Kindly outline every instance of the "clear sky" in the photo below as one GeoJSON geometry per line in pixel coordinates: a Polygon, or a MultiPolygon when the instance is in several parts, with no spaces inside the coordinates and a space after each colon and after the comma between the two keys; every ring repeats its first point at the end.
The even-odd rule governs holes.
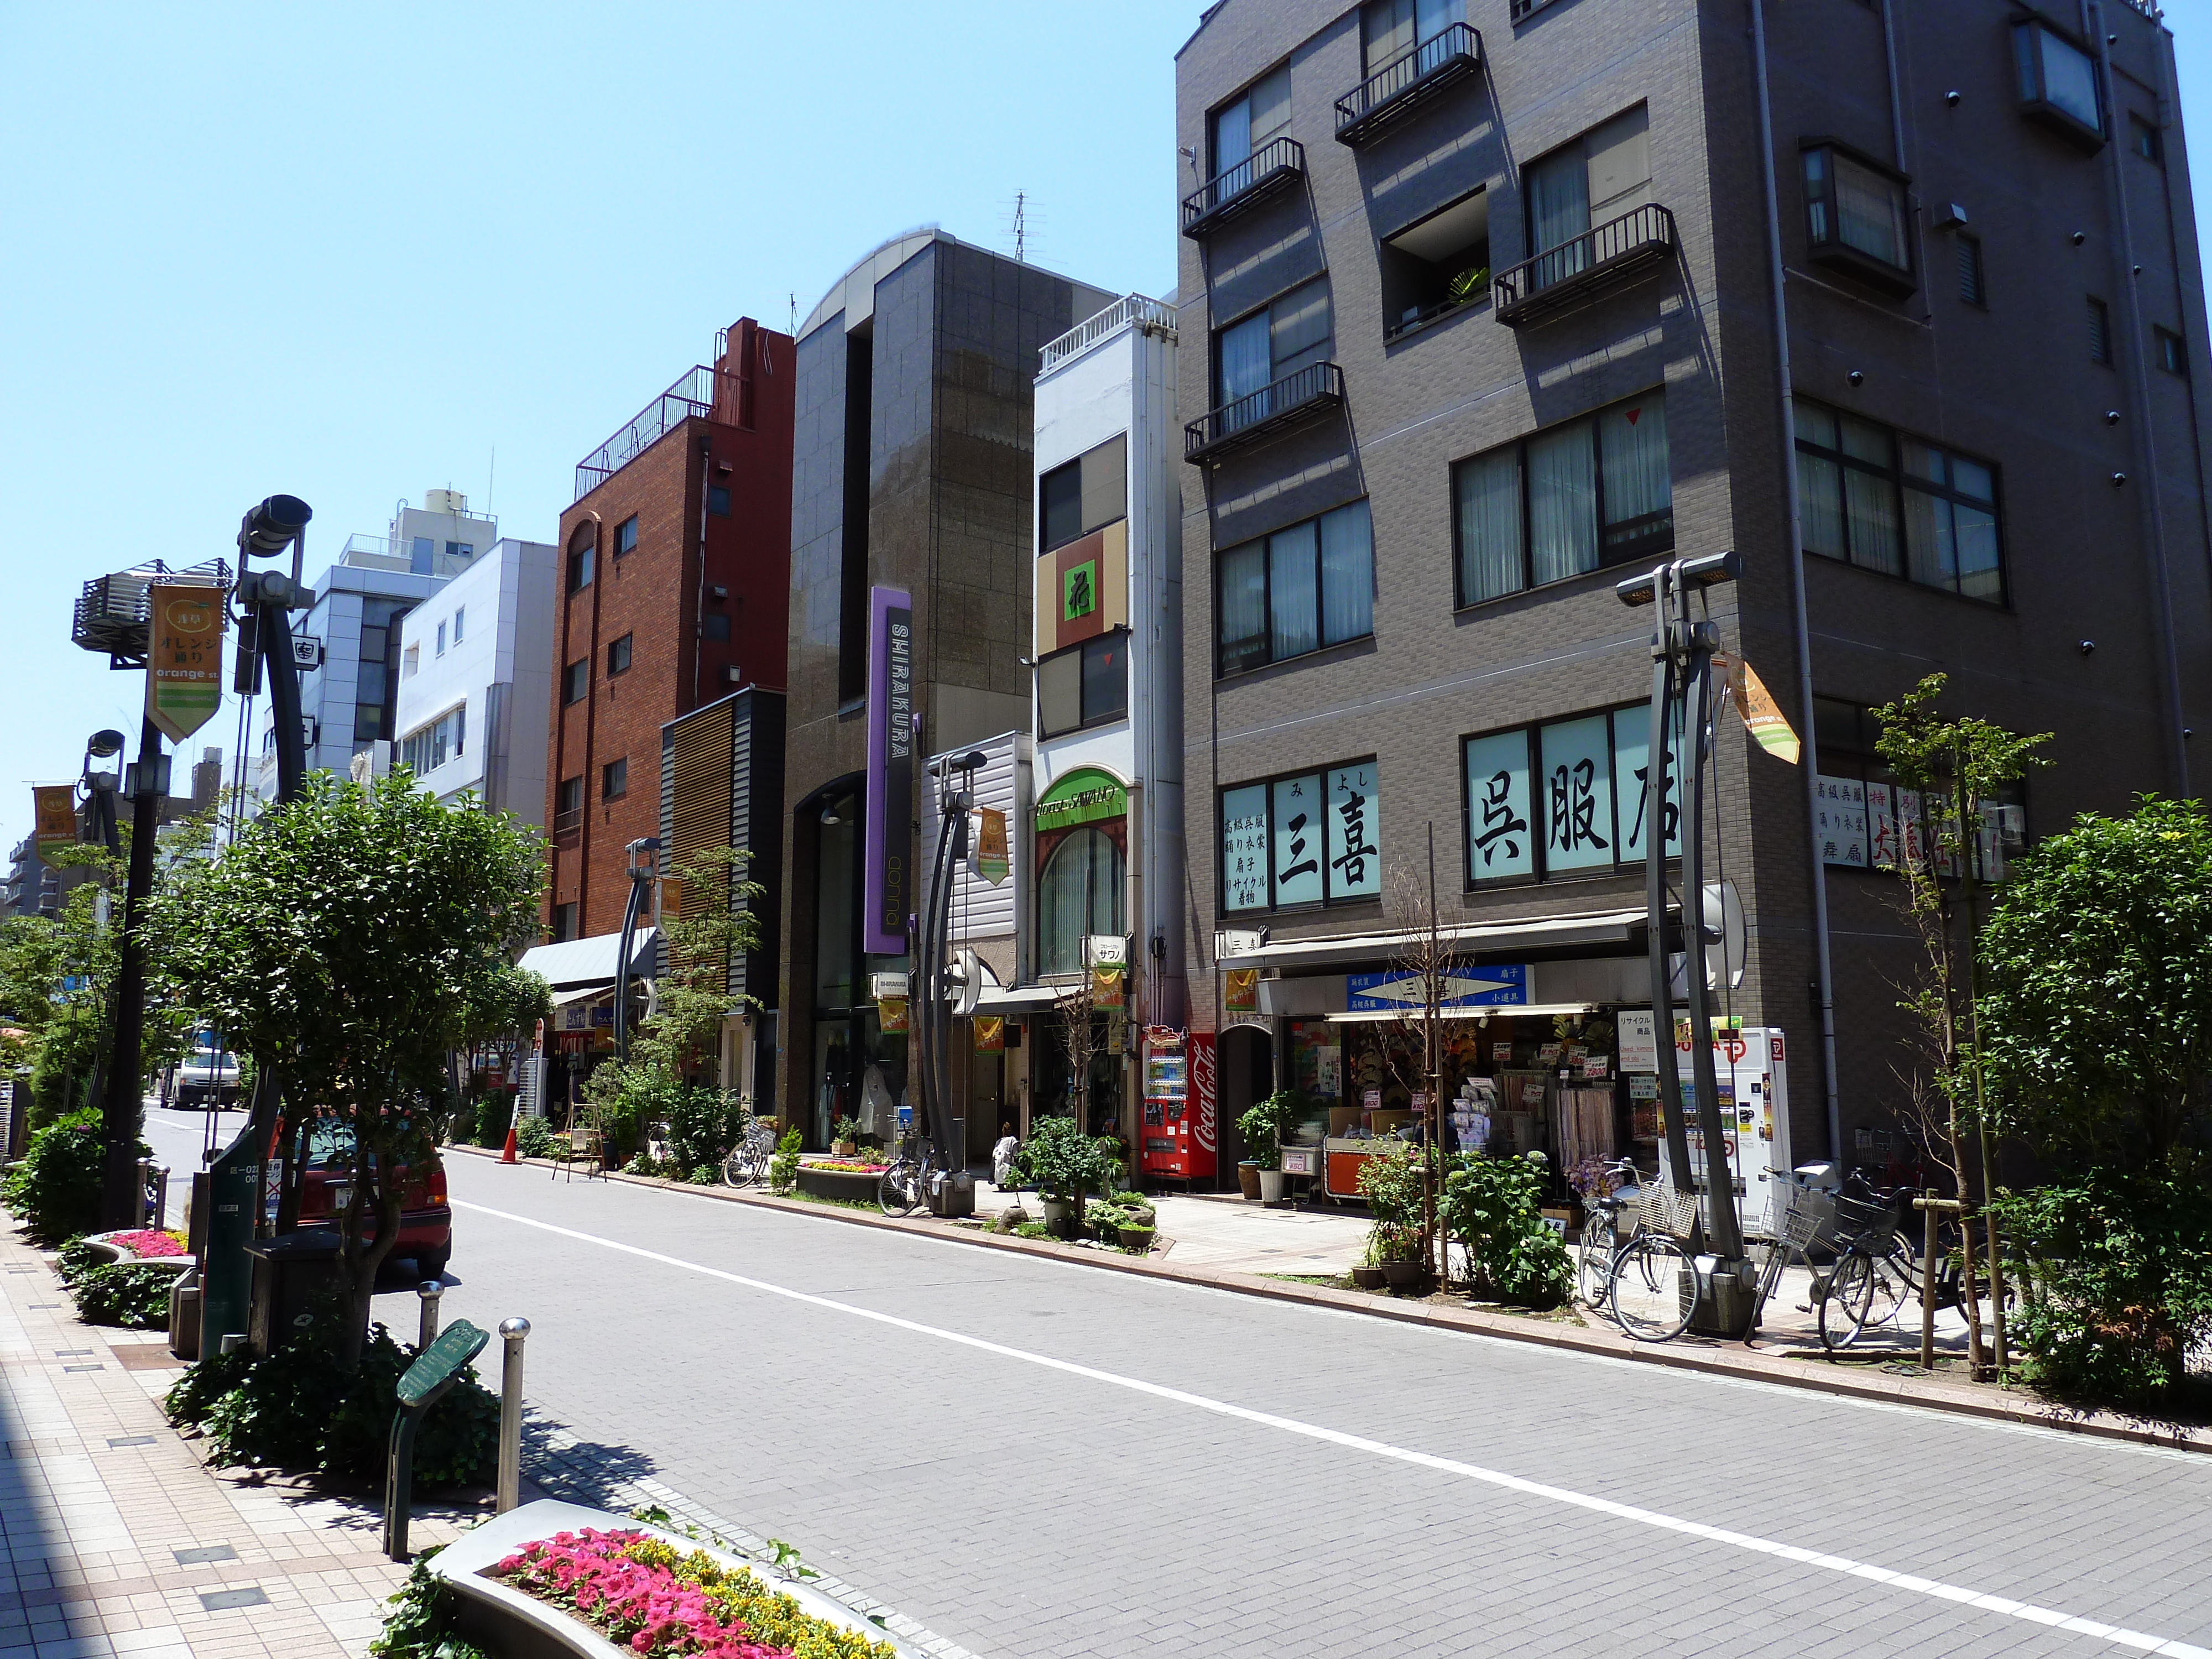
{"type": "MultiPolygon", "coordinates": [[[[1014,196],[1028,194],[1033,259],[1109,289],[1164,294],[1176,272],[1173,56],[1196,22],[1198,0],[1128,0],[1109,8],[972,0],[820,5],[625,3],[74,4],[0,0],[0,492],[9,510],[5,607],[15,618],[0,671],[0,854],[28,830],[31,782],[74,778],[91,730],[137,727],[143,681],[70,645],[70,606],[83,580],[155,556],[175,567],[230,554],[240,514],[280,490],[311,502],[310,574],[355,531],[384,534],[395,500],[447,484],[497,514],[507,533],[550,540],[579,459],[711,348],[715,329],[746,313],[780,329],[887,234],[924,222],[1009,252],[1014,196]]],[[[2212,134],[2212,0],[2173,0],[2187,126],[2212,134]]],[[[194,744],[232,743],[228,705],[194,744]]]]}

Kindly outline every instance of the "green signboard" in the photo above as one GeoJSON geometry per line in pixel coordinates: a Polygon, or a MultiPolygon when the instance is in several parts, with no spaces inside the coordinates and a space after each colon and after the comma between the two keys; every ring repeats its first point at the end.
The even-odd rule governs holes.
{"type": "Polygon", "coordinates": [[[465,1320],[457,1320],[448,1326],[417,1357],[400,1379],[397,1388],[398,1403],[403,1407],[416,1407],[435,1399],[487,1345],[489,1334],[465,1320]]]}
{"type": "Polygon", "coordinates": [[[1034,828],[1041,833],[1126,817],[1127,810],[1127,788],[1103,769],[1084,766],[1070,771],[1053,784],[1034,808],[1034,828]]]}

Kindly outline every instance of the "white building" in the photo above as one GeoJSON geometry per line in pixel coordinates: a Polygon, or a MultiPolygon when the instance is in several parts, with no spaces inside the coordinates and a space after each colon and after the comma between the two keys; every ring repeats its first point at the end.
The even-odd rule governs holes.
{"type": "Polygon", "coordinates": [[[527,823],[543,827],[553,685],[553,635],[556,603],[556,550],[550,544],[501,538],[495,542],[400,622],[393,761],[413,767],[418,782],[447,802],[473,790],[488,811],[509,811],[527,823]]]}
{"type": "MultiPolygon", "coordinates": [[[[496,519],[468,514],[465,497],[453,490],[426,490],[422,508],[398,503],[387,537],[350,536],[336,562],[313,581],[316,601],[307,612],[293,619],[293,632],[320,641],[325,651],[321,667],[301,675],[307,772],[326,769],[346,775],[356,753],[375,752],[380,769],[389,754],[374,747],[396,737],[400,618],[437,592],[497,539],[496,519]]],[[[276,794],[276,770],[272,718],[265,696],[260,711],[260,762],[254,790],[265,800],[276,794]]]]}

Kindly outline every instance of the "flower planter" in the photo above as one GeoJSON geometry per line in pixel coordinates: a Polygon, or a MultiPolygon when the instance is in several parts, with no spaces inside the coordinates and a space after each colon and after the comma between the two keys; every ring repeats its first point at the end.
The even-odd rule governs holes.
{"type": "Polygon", "coordinates": [[[1125,1226],[1119,1228],[1119,1243],[1124,1249],[1150,1251],[1157,1236],[1156,1229],[1152,1226],[1125,1226]]]}
{"type": "Polygon", "coordinates": [[[800,1192],[819,1197],[871,1203],[876,1199],[881,1179],[879,1174],[820,1169],[802,1165],[797,1174],[797,1186],[800,1192]]]}
{"type": "Polygon", "coordinates": [[[1416,1261],[1384,1262],[1380,1269],[1388,1287],[1395,1292],[1425,1290],[1430,1279],[1430,1271],[1426,1263],[1416,1261]]]}
{"type": "MultiPolygon", "coordinates": [[[[171,1250],[147,1254],[127,1241],[149,1238],[149,1230],[132,1229],[88,1236],[82,1241],[112,1264],[149,1264],[162,1266],[179,1273],[192,1267],[194,1258],[180,1245],[171,1250]]],[[[150,1237],[166,1238],[166,1235],[153,1231],[150,1237]]]]}
{"type": "Polygon", "coordinates": [[[781,1581],[757,1563],[622,1516],[564,1503],[542,1499],[518,1508],[468,1532],[435,1555],[428,1569],[453,1591],[461,1635],[506,1659],[635,1659],[636,1655],[561,1609],[487,1575],[490,1568],[528,1544],[586,1528],[640,1533],[663,1539],[685,1552],[702,1551],[724,1569],[748,1568],[765,1583],[796,1601],[806,1613],[868,1640],[890,1644],[902,1659],[919,1659],[918,1650],[824,1594],[802,1583],[781,1581]]]}
{"type": "Polygon", "coordinates": [[[1279,1203],[1284,1198],[1285,1178],[1284,1172],[1279,1168],[1261,1168],[1256,1172],[1259,1200],[1264,1204],[1271,1205],[1279,1203]]]}
{"type": "Polygon", "coordinates": [[[1261,1171],[1255,1160],[1243,1160],[1237,1166],[1237,1174],[1243,1195],[1249,1200],[1258,1200],[1261,1196],[1261,1171]]]}
{"type": "Polygon", "coordinates": [[[1054,1237],[1072,1241],[1078,1234],[1080,1205],[1075,1200],[1041,1195],[1040,1203],[1043,1224],[1054,1237]]]}
{"type": "Polygon", "coordinates": [[[1386,1282],[1383,1269],[1377,1267],[1355,1267],[1350,1270],[1351,1279],[1356,1288],[1370,1291],[1382,1289],[1386,1282]]]}

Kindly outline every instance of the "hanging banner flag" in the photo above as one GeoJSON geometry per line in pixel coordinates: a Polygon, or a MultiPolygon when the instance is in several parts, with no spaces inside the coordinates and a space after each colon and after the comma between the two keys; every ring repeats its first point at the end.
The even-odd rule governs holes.
{"type": "Polygon", "coordinates": [[[1748,732],[1766,752],[1793,765],[1799,763],[1802,744],[1773,697],[1747,660],[1723,657],[1716,653],[1715,663],[1725,665],[1727,693],[1748,732]]]}
{"type": "Polygon", "coordinates": [[[905,996],[879,998],[878,1004],[880,1031],[884,1034],[903,1033],[908,1030],[908,1000],[905,996]]]}
{"type": "Polygon", "coordinates": [[[1224,1009],[1231,1012],[1256,1012],[1256,985],[1258,972],[1257,969],[1234,969],[1224,971],[1224,1009]]]}
{"type": "Polygon", "coordinates": [[[181,743],[214,716],[221,701],[222,638],[228,623],[222,589],[209,585],[156,584],[149,589],[149,638],[145,712],[155,726],[173,742],[181,743]]]}
{"type": "Polygon", "coordinates": [[[973,1018],[975,1052],[981,1054],[1004,1052],[1006,1021],[1003,1016],[979,1016],[973,1018]]]}
{"type": "Polygon", "coordinates": [[[34,839],[37,854],[41,861],[51,863],[50,850],[59,846],[74,844],[79,840],[73,785],[34,787],[34,839]]]}
{"type": "Polygon", "coordinates": [[[1006,813],[998,809],[985,807],[976,809],[971,867],[975,878],[993,887],[1004,884],[1010,873],[1011,866],[1008,848],[1006,813]]]}
{"type": "Polygon", "coordinates": [[[1121,1009],[1124,1005],[1122,964],[1112,963],[1096,966],[1091,970],[1092,1005],[1097,1009],[1121,1009]]]}

